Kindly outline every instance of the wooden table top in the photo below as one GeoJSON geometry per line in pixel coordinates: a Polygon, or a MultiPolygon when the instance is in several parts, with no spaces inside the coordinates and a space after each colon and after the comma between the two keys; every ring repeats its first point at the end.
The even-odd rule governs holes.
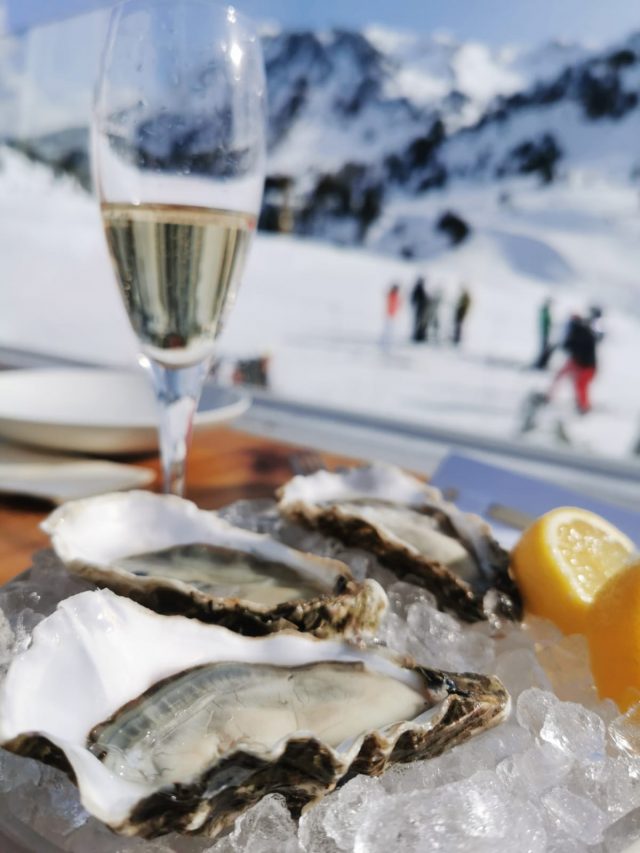
{"type": "MultiPolygon", "coordinates": [[[[273,497],[274,490],[293,475],[292,460],[304,448],[244,433],[228,427],[221,427],[212,431],[195,435],[190,454],[187,476],[187,497],[206,509],[214,509],[244,498],[273,497]]],[[[49,545],[48,537],[39,529],[39,524],[52,509],[44,503],[4,496],[0,501],[0,585],[31,566],[32,553],[49,545]]],[[[326,467],[352,463],[352,459],[331,454],[320,453],[326,467]]],[[[158,472],[158,460],[148,458],[131,460],[158,472]]]]}

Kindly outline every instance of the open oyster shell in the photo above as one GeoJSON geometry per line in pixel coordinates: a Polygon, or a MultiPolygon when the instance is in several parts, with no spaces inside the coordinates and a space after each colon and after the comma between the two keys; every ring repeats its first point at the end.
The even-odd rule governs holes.
{"type": "Polygon", "coordinates": [[[266,793],[283,793],[294,814],[356,773],[380,774],[388,764],[430,757],[501,721],[508,712],[509,697],[497,678],[481,675],[444,673],[340,640],[323,640],[294,632],[251,638],[180,616],[161,616],[107,590],[84,592],[63,601],[55,612],[35,628],[31,646],[13,660],[0,691],[0,744],[15,753],[40,759],[64,769],[78,786],[83,806],[118,833],[152,837],[171,831],[214,836],[266,793]]]}
{"type": "Polygon", "coordinates": [[[475,621],[497,614],[515,619],[521,617],[521,600],[518,590],[508,573],[509,555],[493,538],[489,527],[480,517],[463,512],[444,499],[440,491],[391,466],[376,464],[337,473],[319,471],[309,476],[297,476],[279,490],[279,511],[288,518],[336,537],[348,545],[360,547],[375,554],[382,563],[399,577],[427,588],[435,597],[440,607],[453,612],[465,621],[475,621]]]}
{"type": "Polygon", "coordinates": [[[373,579],[358,584],[345,563],[293,550],[267,536],[238,528],[180,497],[133,491],[70,502],[55,510],[41,526],[51,537],[54,550],[69,570],[163,614],[179,614],[222,625],[248,635],[261,635],[285,629],[307,631],[319,636],[374,632],[388,604],[384,591],[373,579]]]}

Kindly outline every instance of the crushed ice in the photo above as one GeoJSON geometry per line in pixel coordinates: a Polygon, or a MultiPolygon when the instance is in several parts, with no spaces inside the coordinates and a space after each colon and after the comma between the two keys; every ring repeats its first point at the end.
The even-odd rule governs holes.
{"type": "MultiPolygon", "coordinates": [[[[366,573],[385,581],[392,607],[377,639],[429,666],[498,674],[513,697],[511,717],[504,723],[435,759],[392,767],[381,778],[356,777],[305,813],[298,823],[292,820],[280,795],[267,796],[237,822],[231,832],[216,842],[173,835],[151,841],[117,837],[83,811],[74,786],[58,771],[0,750],[0,821],[26,824],[69,853],[272,853],[354,853],[494,851],[505,853],[619,853],[640,838],[640,709],[620,715],[613,702],[599,700],[591,679],[586,643],[582,637],[566,637],[545,620],[531,619],[524,628],[508,624],[496,635],[487,624],[465,625],[435,609],[431,595],[407,583],[395,581],[366,555],[333,542],[323,543],[317,535],[284,528],[266,503],[255,518],[255,502],[243,502],[226,513],[230,520],[266,532],[274,532],[290,543],[349,561],[358,577],[366,573]]],[[[33,570],[0,591],[0,678],[13,654],[27,647],[33,627],[55,608],[57,601],[89,586],[65,573],[50,554],[38,555],[33,570]]]]}

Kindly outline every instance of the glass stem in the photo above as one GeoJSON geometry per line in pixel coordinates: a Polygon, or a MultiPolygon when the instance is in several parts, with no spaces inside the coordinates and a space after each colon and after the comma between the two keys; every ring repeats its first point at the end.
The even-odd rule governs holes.
{"type": "Polygon", "coordinates": [[[191,436],[193,420],[210,364],[207,360],[198,364],[180,368],[169,368],[152,361],[149,365],[160,410],[159,435],[160,454],[163,472],[163,484],[164,492],[183,496],[185,487],[186,459],[191,436]]]}

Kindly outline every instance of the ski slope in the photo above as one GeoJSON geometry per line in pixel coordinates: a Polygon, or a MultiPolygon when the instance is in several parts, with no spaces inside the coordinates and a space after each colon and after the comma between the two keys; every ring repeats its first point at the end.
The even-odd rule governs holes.
{"type": "MultiPolygon", "coordinates": [[[[605,338],[601,346],[601,368],[593,389],[594,411],[584,418],[575,415],[569,385],[564,386],[555,404],[542,413],[540,427],[525,440],[557,444],[560,423],[573,444],[582,449],[621,456],[629,453],[637,438],[640,403],[636,376],[640,325],[634,281],[640,265],[640,243],[632,193],[619,187],[598,188],[598,214],[589,207],[584,189],[558,185],[544,196],[524,183],[513,187],[511,208],[488,203],[480,191],[467,195],[466,206],[476,204],[475,220],[485,223],[460,249],[435,252],[428,262],[407,262],[368,251],[331,247],[314,241],[258,235],[239,295],[220,342],[220,354],[227,360],[269,353],[273,391],[286,397],[494,436],[513,437],[518,431],[522,401],[530,390],[544,390],[551,377],[526,369],[536,355],[536,312],[542,300],[551,294],[559,332],[569,313],[597,301],[605,307],[605,338]],[[426,274],[430,286],[442,289],[442,341],[436,346],[409,343],[411,317],[408,295],[418,273],[426,274]],[[392,281],[400,283],[405,301],[390,350],[381,346],[384,294],[392,281]],[[470,286],[473,302],[462,347],[456,351],[449,342],[452,307],[462,280],[470,286]]],[[[68,180],[53,179],[49,171],[7,150],[0,179],[0,346],[30,349],[103,364],[134,366],[135,342],[119,300],[104,243],[95,202],[68,180]]],[[[559,352],[554,367],[563,362],[559,352]]]]}

